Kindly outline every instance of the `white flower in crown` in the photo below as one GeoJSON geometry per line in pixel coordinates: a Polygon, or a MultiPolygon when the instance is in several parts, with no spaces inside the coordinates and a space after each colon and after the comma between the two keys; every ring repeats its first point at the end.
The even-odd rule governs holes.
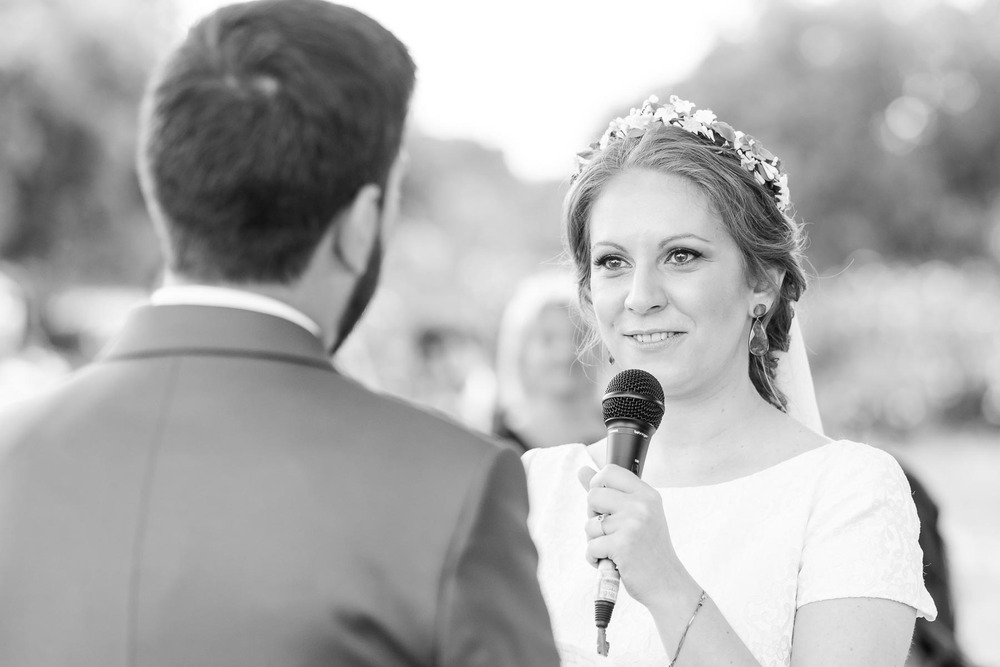
{"type": "Polygon", "coordinates": [[[786,210],[791,205],[787,181],[787,174],[780,174],[777,180],[777,190],[776,201],[777,199],[779,209],[786,210]]]}
{"type": "Polygon", "coordinates": [[[675,124],[687,131],[696,134],[704,134],[705,127],[693,117],[681,117],[675,124]]]}
{"type": "Polygon", "coordinates": [[[669,122],[680,117],[677,112],[671,105],[664,105],[657,109],[654,114],[654,118],[666,126],[669,122]]]}
{"type": "Polygon", "coordinates": [[[611,121],[607,130],[606,130],[599,143],[600,150],[605,150],[610,142],[611,138],[617,136],[624,136],[627,125],[626,126],[627,120],[624,118],[618,118],[611,121]]]}
{"type": "Polygon", "coordinates": [[[681,99],[675,95],[671,95],[670,100],[671,105],[678,114],[690,115],[696,106],[693,103],[689,101],[681,99]]]}
{"type": "Polygon", "coordinates": [[[628,130],[638,129],[643,130],[647,129],[655,120],[652,114],[647,114],[640,112],[629,115],[626,124],[628,130]]]}
{"type": "Polygon", "coordinates": [[[758,169],[762,171],[766,182],[773,181],[777,181],[780,174],[777,168],[771,164],[765,161],[763,161],[758,163],[758,169]]]}
{"type": "Polygon", "coordinates": [[[717,119],[715,114],[710,110],[705,109],[701,110],[697,110],[693,115],[693,118],[700,123],[706,126],[711,126],[717,119]]]}

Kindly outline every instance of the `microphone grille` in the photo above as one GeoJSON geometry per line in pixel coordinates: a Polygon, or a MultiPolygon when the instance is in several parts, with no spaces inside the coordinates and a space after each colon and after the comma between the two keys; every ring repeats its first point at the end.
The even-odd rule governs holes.
{"type": "Polygon", "coordinates": [[[651,425],[654,429],[659,427],[663,416],[664,408],[663,402],[664,396],[662,388],[656,378],[649,373],[639,369],[625,369],[612,378],[608,385],[602,402],[604,421],[619,419],[628,419],[641,421],[651,425]]]}

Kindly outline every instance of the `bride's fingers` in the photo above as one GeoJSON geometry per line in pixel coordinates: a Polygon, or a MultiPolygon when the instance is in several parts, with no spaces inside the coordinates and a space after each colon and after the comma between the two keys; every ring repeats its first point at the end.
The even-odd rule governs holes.
{"type": "Polygon", "coordinates": [[[591,517],[602,514],[613,514],[623,508],[627,502],[627,496],[620,491],[610,488],[598,487],[590,490],[587,495],[587,500],[588,516],[591,517]]]}
{"type": "Polygon", "coordinates": [[[599,560],[607,558],[614,560],[611,550],[610,537],[602,536],[588,541],[586,549],[586,557],[589,563],[595,568],[599,560]]]}
{"type": "Polygon", "coordinates": [[[587,520],[584,525],[584,530],[588,540],[612,534],[614,530],[613,526],[614,520],[610,514],[599,514],[587,520]]]}
{"type": "MultiPolygon", "coordinates": [[[[595,476],[598,471],[588,467],[582,467],[578,469],[577,477],[579,481],[584,489],[585,490],[589,491],[591,487],[590,482],[591,478],[595,476]]],[[[588,503],[588,517],[593,517],[598,515],[599,513],[592,510],[588,503]]]]}
{"type": "Polygon", "coordinates": [[[590,488],[604,487],[613,488],[628,493],[634,492],[642,487],[642,482],[635,474],[630,471],[613,464],[607,465],[589,479],[590,488]]]}

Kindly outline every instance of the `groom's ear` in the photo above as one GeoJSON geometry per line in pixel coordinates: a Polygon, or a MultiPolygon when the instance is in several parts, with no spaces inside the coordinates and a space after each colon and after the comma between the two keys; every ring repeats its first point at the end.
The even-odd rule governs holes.
{"type": "Polygon", "coordinates": [[[365,184],[358,192],[347,208],[340,213],[332,225],[332,248],[335,257],[347,270],[356,275],[361,275],[366,269],[374,245],[380,232],[379,220],[381,213],[381,188],[374,184],[365,184]]]}

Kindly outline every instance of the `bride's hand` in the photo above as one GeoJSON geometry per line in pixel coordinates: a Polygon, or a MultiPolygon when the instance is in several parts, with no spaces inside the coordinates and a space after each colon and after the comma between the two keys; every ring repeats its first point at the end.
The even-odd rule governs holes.
{"type": "Polygon", "coordinates": [[[607,558],[614,561],[630,595],[638,601],[647,605],[670,590],[671,582],[682,576],[684,569],[674,551],[663,509],[662,499],[658,491],[644,482],[631,472],[615,465],[607,465],[599,472],[583,467],[579,472],[580,481],[588,491],[588,518],[585,527],[588,543],[586,557],[595,568],[599,559],[607,558]]]}

